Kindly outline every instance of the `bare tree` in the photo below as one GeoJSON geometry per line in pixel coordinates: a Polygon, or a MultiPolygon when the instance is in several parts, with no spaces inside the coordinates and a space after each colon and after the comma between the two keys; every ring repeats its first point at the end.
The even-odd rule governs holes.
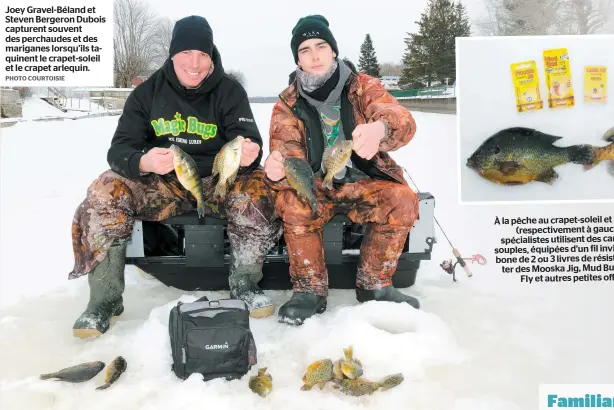
{"type": "Polygon", "coordinates": [[[383,76],[401,76],[403,73],[403,65],[401,61],[401,63],[389,62],[385,62],[380,65],[380,74],[383,76]]]}
{"type": "Polygon", "coordinates": [[[244,73],[238,70],[225,70],[227,75],[228,75],[233,78],[237,81],[245,88],[246,86],[246,79],[244,73]]]}
{"type": "Polygon", "coordinates": [[[156,69],[162,66],[164,62],[168,57],[170,44],[173,30],[175,22],[167,17],[158,19],[153,35],[154,40],[153,49],[153,57],[152,66],[148,68],[156,69]]]}
{"type": "Polygon", "coordinates": [[[563,34],[585,34],[614,33],[614,0],[485,0],[485,7],[486,15],[480,19],[476,23],[483,35],[540,35],[563,34]]]}
{"type": "Polygon", "coordinates": [[[155,24],[156,20],[148,5],[139,0],[115,0],[114,7],[115,29],[114,35],[115,81],[117,87],[129,87],[132,80],[151,66],[154,58],[155,30],[155,24]]]}
{"type": "Polygon", "coordinates": [[[559,18],[559,29],[560,34],[589,34],[612,33],[611,23],[614,22],[614,0],[563,0],[563,4],[559,18]]]}
{"type": "Polygon", "coordinates": [[[476,25],[484,35],[503,36],[534,35],[546,35],[556,33],[558,28],[558,20],[557,16],[564,0],[485,0],[485,6],[486,16],[477,21],[476,25]]]}

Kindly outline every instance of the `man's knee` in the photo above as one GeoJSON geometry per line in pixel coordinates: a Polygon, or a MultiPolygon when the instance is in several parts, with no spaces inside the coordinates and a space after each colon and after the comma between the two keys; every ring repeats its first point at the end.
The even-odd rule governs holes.
{"type": "Polygon", "coordinates": [[[392,202],[396,204],[395,208],[391,212],[390,218],[395,224],[412,227],[417,219],[419,208],[419,199],[417,194],[410,188],[406,185],[400,185],[388,191],[390,195],[395,199],[392,202]]]}
{"type": "Polygon", "coordinates": [[[315,224],[318,219],[317,215],[314,215],[310,206],[310,205],[301,200],[296,191],[289,189],[287,190],[279,191],[277,197],[275,207],[277,215],[283,220],[285,224],[300,226],[307,226],[315,224]]]}
{"type": "Polygon", "coordinates": [[[275,197],[276,193],[267,185],[264,179],[264,173],[259,170],[256,170],[251,173],[242,176],[229,193],[226,206],[229,219],[237,222],[240,217],[241,223],[255,228],[260,227],[266,227],[274,223],[278,219],[275,209],[275,197]]]}
{"type": "Polygon", "coordinates": [[[111,170],[108,170],[103,173],[91,183],[87,190],[87,199],[92,205],[99,204],[103,204],[106,206],[128,206],[131,200],[132,195],[131,191],[125,182],[125,178],[111,170]]]}

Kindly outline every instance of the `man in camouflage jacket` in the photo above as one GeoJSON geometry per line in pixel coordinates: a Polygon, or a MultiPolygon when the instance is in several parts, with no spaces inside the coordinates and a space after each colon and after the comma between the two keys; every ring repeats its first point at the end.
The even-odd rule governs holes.
{"type": "Polygon", "coordinates": [[[419,308],[418,300],[400,292],[392,286],[392,279],[409,232],[418,216],[418,197],[409,187],[400,168],[387,153],[405,146],[413,137],[417,128],[412,115],[387,92],[377,78],[361,73],[356,73],[351,64],[338,58],[338,49],[327,20],[319,14],[300,18],[293,30],[291,46],[297,68],[290,78],[290,85],[281,93],[273,111],[270,126],[270,155],[265,162],[265,171],[273,189],[277,190],[276,211],[283,221],[284,238],[288,248],[293,297],[279,309],[279,321],[297,325],[309,317],[326,309],[328,282],[322,240],[322,226],[338,213],[344,213],[355,223],[366,225],[356,282],[356,298],[361,302],[370,300],[404,302],[419,308]],[[309,205],[301,200],[286,181],[283,160],[288,157],[298,157],[307,161],[316,175],[317,213],[312,213],[309,205]],[[322,187],[322,180],[317,173],[320,169],[324,150],[338,142],[352,139],[354,145],[350,163],[344,174],[333,180],[334,188],[330,191],[322,187]]]}

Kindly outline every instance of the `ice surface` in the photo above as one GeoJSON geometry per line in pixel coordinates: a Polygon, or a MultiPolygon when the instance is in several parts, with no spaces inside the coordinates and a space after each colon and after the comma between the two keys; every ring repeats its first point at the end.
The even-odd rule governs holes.
{"type": "MultiPolygon", "coordinates": [[[[610,383],[614,378],[614,360],[611,354],[612,331],[607,315],[614,310],[613,283],[520,285],[516,274],[505,275],[495,268],[493,251],[503,231],[492,225],[495,215],[510,217],[529,214],[536,216],[613,215],[612,204],[583,205],[470,207],[457,205],[456,116],[415,112],[418,130],[414,141],[392,155],[403,164],[420,190],[431,192],[436,197],[436,217],[455,246],[467,257],[477,253],[487,257],[487,265],[470,264],[474,277],[459,275],[457,284],[439,266],[440,261],[454,256],[439,229],[432,262],[423,260],[415,287],[402,291],[420,298],[422,309],[416,312],[407,306],[384,303],[357,304],[352,290],[331,290],[327,311],[296,328],[277,323],[277,316],[250,320],[258,350],[258,365],[242,380],[227,382],[219,380],[204,383],[195,376],[183,383],[172,374],[167,314],[178,300],[191,301],[205,294],[211,299],[228,297],[228,292],[184,292],[165,286],[131,266],[126,269],[125,312],[103,338],[85,341],[72,338],[72,325],[88,301],[87,279],[66,280],[73,263],[70,230],[71,219],[92,180],[107,168],[106,154],[118,117],[107,117],[61,122],[29,122],[2,129],[1,160],[0,353],[0,409],[156,409],[234,408],[273,409],[344,409],[515,410],[537,409],[538,383],[610,383]],[[306,366],[321,358],[338,359],[347,345],[353,345],[356,357],[364,363],[365,377],[375,379],[402,371],[406,381],[392,390],[358,398],[344,396],[328,387],[305,392],[299,390],[306,366]],[[79,386],[37,379],[38,375],[86,361],[101,360],[107,363],[120,354],[128,360],[127,371],[114,386],[103,392],[93,390],[102,383],[103,374],[79,386]],[[247,387],[248,376],[256,373],[258,366],[266,366],[273,377],[273,393],[264,400],[251,392],[247,387]]],[[[254,104],[253,109],[262,134],[267,137],[272,104],[254,104]]],[[[292,296],[289,291],[268,292],[278,307],[292,296]]]]}

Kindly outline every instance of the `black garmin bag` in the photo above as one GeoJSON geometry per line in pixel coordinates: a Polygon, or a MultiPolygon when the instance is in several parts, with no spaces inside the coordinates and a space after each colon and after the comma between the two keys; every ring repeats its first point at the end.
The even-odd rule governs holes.
{"type": "Polygon", "coordinates": [[[257,363],[257,352],[254,339],[249,325],[249,309],[245,302],[235,299],[224,299],[216,301],[210,301],[205,297],[190,303],[178,302],[177,306],[173,307],[169,316],[169,331],[173,362],[172,367],[173,372],[180,378],[186,380],[191,374],[198,373],[202,375],[204,381],[219,378],[230,380],[240,378],[248,372],[252,366],[257,363]]]}

